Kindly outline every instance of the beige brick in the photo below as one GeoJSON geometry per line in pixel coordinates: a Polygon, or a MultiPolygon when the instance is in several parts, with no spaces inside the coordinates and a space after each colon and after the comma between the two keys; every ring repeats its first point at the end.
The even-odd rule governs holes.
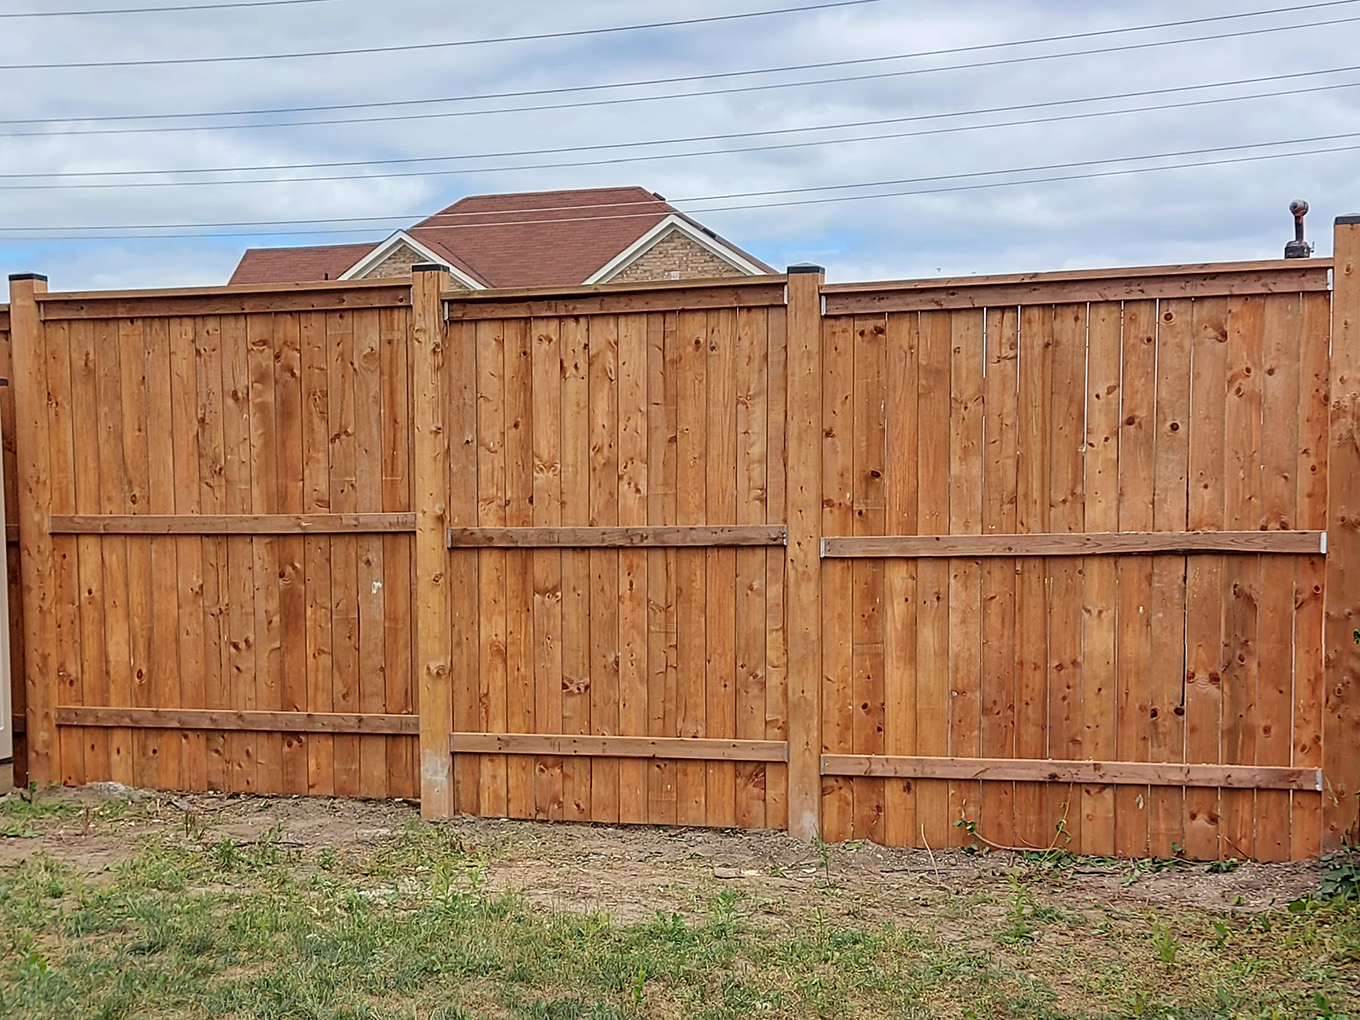
{"type": "MultiPolygon", "coordinates": [[[[430,261],[427,257],[419,253],[403,242],[390,255],[363,275],[363,279],[391,279],[411,275],[411,267],[416,264],[430,261]]],[[[451,282],[456,289],[468,289],[454,276],[451,282]]]]}
{"type": "Polygon", "coordinates": [[[709,251],[679,230],[673,228],[633,262],[612,278],[610,282],[639,282],[672,279],[694,279],[742,276],[747,275],[740,269],[709,251]]]}

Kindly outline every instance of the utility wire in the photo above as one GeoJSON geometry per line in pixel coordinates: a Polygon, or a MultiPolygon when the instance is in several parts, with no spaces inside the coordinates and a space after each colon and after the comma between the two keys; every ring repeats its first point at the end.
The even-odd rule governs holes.
{"type": "MultiPolygon", "coordinates": [[[[1358,22],[1359,16],[1324,21],[1070,51],[874,73],[643,96],[441,112],[225,125],[171,125],[165,126],[0,132],[0,137],[39,137],[150,134],[175,132],[289,128],[307,126],[425,120],[624,105],[636,103],[760,92],[798,87],[889,79],[940,72],[1013,65],[1070,57],[1135,51],[1181,44],[1252,36],[1358,22]]],[[[867,58],[871,61],[908,59],[918,55],[908,54],[896,57],[867,58]]],[[[1020,45],[1016,43],[998,43],[989,48],[1020,45]]],[[[1341,0],[1350,3],[1358,0],[1341,0]]]]}
{"type": "MultiPolygon", "coordinates": [[[[1343,67],[1157,89],[955,111],[797,127],[612,143],[452,155],[263,165],[137,170],[0,173],[0,180],[99,178],[270,172],[435,163],[481,159],[494,159],[637,148],[829,131],[1014,112],[1079,104],[1097,103],[1274,82],[1360,71],[1360,64],[1343,67]]],[[[1281,90],[1176,103],[1150,105],[1077,114],[1073,117],[1083,118],[1172,109],[1356,87],[1360,82],[1347,82],[1300,89],[1281,90]]],[[[1048,123],[1064,118],[1040,118],[966,126],[970,129],[1048,123]]],[[[229,183],[262,183],[301,180],[306,178],[282,178],[229,183]]],[[[187,182],[133,182],[131,187],[160,183],[170,186],[187,182]]],[[[726,149],[720,152],[735,152],[748,150],[726,149]]],[[[100,187],[123,186],[115,182],[100,187]]],[[[856,139],[837,139],[828,141],[852,141],[856,139]]]]}
{"type": "Polygon", "coordinates": [[[154,7],[14,12],[0,12],[0,19],[35,19],[65,17],[185,12],[190,11],[212,11],[243,8],[281,7],[305,4],[330,3],[336,0],[237,0],[216,4],[194,4],[154,7]]]}
{"type": "MultiPolygon", "coordinates": [[[[450,177],[557,169],[616,165],[707,156],[776,151],[937,135],[986,129],[1043,124],[1090,119],[1115,115],[1212,105],[1247,100],[1359,87],[1360,82],[1343,83],[1238,96],[1214,98],[1113,110],[1092,111],[978,124],[970,124],[803,141],[707,149],[516,165],[282,177],[211,180],[130,182],[124,181],[46,184],[0,184],[0,191],[30,191],[170,188],[312,183],[355,180],[450,177]]],[[[833,125],[825,128],[787,130],[835,130],[842,126],[833,125]]],[[[379,217],[385,220],[399,217],[379,217]]]]}
{"type": "MultiPolygon", "coordinates": [[[[762,198],[840,190],[891,187],[907,184],[943,183],[1009,175],[1108,166],[1115,164],[1217,154],[1263,148],[1360,138],[1360,131],[1300,138],[1046,164],[990,170],[853,183],[687,197],[675,200],[675,204],[726,202],[739,199],[762,198]]],[[[653,199],[639,201],[557,207],[561,212],[605,208],[647,207],[644,211],[618,214],[453,223],[442,223],[441,228],[493,228],[549,223],[588,222],[658,216],[653,199]]],[[[58,230],[193,230],[224,227],[269,226],[288,224],[316,224],[353,222],[350,217],[307,220],[242,221],[169,224],[134,224],[66,226],[5,227],[6,231],[25,233],[58,230]]],[[[1134,167],[1115,172],[1123,174],[1232,162],[1241,162],[1323,152],[1351,151],[1359,144],[1295,152],[1273,153],[1202,163],[1174,164],[1168,167],[1134,167]]],[[[916,192],[896,192],[887,194],[843,196],[837,198],[713,206],[697,211],[713,212],[889,197],[916,192]]],[[[519,213],[531,215],[543,212],[542,208],[500,209],[480,214],[455,213],[439,215],[428,219],[456,219],[480,215],[504,216],[519,213]]],[[[1021,184],[1113,175],[1104,173],[1004,183],[1021,184]]],[[[357,229],[326,231],[312,230],[278,232],[287,234],[356,233],[357,229]]],[[[190,234],[154,236],[201,236],[190,234]]]]}
{"type": "MultiPolygon", "coordinates": [[[[1360,145],[1346,145],[1290,152],[1209,160],[1158,167],[1137,168],[1029,179],[882,193],[874,195],[848,196],[719,207],[692,211],[696,213],[737,211],[778,207],[816,205],[870,199],[925,195],[1132,175],[1139,173],[1253,162],[1272,159],[1353,151],[1360,149],[1360,145]]],[[[36,238],[10,238],[0,233],[0,240],[14,240],[58,242],[111,240],[152,240],[316,235],[321,234],[352,234],[367,232],[354,228],[349,230],[203,233],[170,235],[89,235],[51,236],[36,238]]],[[[640,213],[610,218],[616,219],[635,218],[647,215],[640,213]]],[[[570,222],[565,219],[550,222],[570,222]]]]}
{"type": "MultiPolygon", "coordinates": [[[[355,110],[536,96],[705,81],[726,78],[821,69],[945,55],[1016,46],[1030,45],[1201,24],[1281,13],[1290,13],[1349,4],[1358,0],[1326,0],[1321,2],[1235,14],[1125,27],[913,53],[693,75],[668,77],[589,85],[491,93],[469,96],[269,108],[246,110],[179,112],[152,114],[106,115],[51,118],[0,119],[0,125],[107,122],[112,121],[178,119],[208,117],[249,116],[355,110]]],[[[329,2],[325,0],[293,0],[297,2],[329,2]]]]}
{"type": "Polygon", "coordinates": [[[0,64],[0,70],[36,70],[163,66],[215,63],[231,63],[423,51],[509,43],[583,37],[738,21],[779,15],[857,6],[882,2],[882,0],[825,0],[818,3],[760,11],[627,25],[475,39],[286,53],[232,55],[51,63],[0,64]]]}

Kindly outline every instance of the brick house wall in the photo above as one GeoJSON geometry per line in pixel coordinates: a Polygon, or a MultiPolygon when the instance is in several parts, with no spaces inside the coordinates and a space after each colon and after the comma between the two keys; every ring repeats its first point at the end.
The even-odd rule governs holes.
{"type": "Polygon", "coordinates": [[[677,229],[673,229],[661,237],[655,244],[619,273],[611,278],[609,282],[640,282],[671,279],[694,279],[745,276],[741,270],[706,249],[677,229]]]}
{"type": "MultiPolygon", "coordinates": [[[[396,248],[388,257],[363,275],[363,279],[391,279],[411,275],[411,267],[416,264],[430,261],[427,257],[420,254],[408,245],[403,243],[396,248]]],[[[451,277],[451,282],[456,289],[467,289],[463,283],[455,277],[451,277]]]]}

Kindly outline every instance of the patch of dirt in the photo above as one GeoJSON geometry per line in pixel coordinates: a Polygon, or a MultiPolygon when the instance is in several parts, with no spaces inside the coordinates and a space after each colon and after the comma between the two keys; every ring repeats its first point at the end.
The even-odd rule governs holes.
{"type": "MultiPolygon", "coordinates": [[[[1010,875],[1020,870],[1031,887],[1073,910],[1162,907],[1247,912],[1275,909],[1317,887],[1317,864],[1243,864],[1225,872],[1182,862],[1126,862],[1080,859],[1064,867],[1042,868],[1012,852],[921,851],[887,848],[866,842],[820,847],[798,842],[781,833],[472,819],[421,823],[416,804],[348,799],[147,793],[107,784],[39,792],[39,807],[55,812],[46,815],[26,809],[0,816],[4,822],[36,836],[0,838],[0,867],[14,865],[40,853],[86,872],[98,872],[134,855],[144,835],[177,829],[205,844],[227,837],[239,843],[255,843],[277,828],[280,845],[310,854],[329,848],[354,854],[377,849],[417,824],[438,824],[486,859],[484,875],[489,890],[515,890],[543,908],[605,913],[622,922],[691,911],[726,887],[739,890],[757,913],[782,914],[775,907],[805,904],[843,916],[872,922],[893,920],[917,908],[980,892],[1004,901],[1010,875]]],[[[978,910],[1000,911],[995,904],[978,903],[978,910]]]]}

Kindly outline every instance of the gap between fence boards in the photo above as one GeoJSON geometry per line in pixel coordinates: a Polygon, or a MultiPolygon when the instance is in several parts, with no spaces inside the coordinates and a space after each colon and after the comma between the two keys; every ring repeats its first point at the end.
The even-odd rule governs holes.
{"type": "Polygon", "coordinates": [[[834,776],[1082,783],[1086,784],[1300,790],[1315,792],[1322,790],[1321,769],[1292,767],[1107,761],[1081,761],[859,755],[823,755],[822,774],[834,776]]]}

